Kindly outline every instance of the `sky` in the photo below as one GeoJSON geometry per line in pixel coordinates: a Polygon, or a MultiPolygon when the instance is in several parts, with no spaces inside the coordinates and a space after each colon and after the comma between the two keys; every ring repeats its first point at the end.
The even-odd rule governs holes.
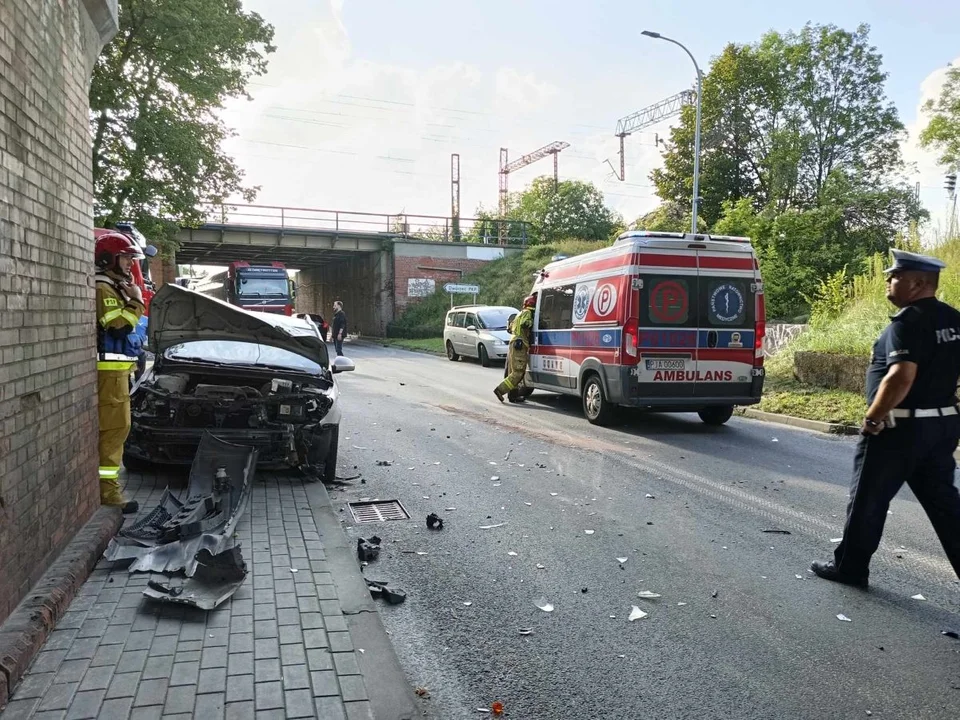
{"type": "MultiPolygon", "coordinates": [[[[800,29],[805,22],[833,23],[848,30],[866,22],[889,75],[886,88],[910,134],[903,153],[914,169],[908,179],[921,184],[921,199],[933,217],[931,226],[944,226],[947,201],[935,155],[918,148],[915,136],[925,124],[920,105],[938,94],[949,62],[960,62],[960,3],[934,0],[807,0],[802,3],[687,0],[548,0],[244,0],[245,10],[258,12],[275,27],[277,52],[270,56],[269,72],[249,83],[250,100],[230,101],[223,118],[237,133],[225,146],[246,173],[246,183],[260,187],[257,204],[379,213],[450,215],[450,154],[460,155],[461,217],[471,217],[479,206],[496,209],[500,147],[514,159],[556,140],[571,144],[559,156],[559,178],[591,181],[604,192],[608,204],[629,222],[659,204],[647,176],[661,161],[655,138],[669,136],[670,120],[626,138],[626,179],[621,183],[605,161],[618,165],[617,119],[693,86],[696,74],[688,57],[676,46],[639,35],[646,28],[682,41],[704,70],[728,42],[756,42],[765,31],[800,29]]],[[[510,190],[520,190],[538,175],[553,173],[550,157],[508,175],[510,190]]]]}

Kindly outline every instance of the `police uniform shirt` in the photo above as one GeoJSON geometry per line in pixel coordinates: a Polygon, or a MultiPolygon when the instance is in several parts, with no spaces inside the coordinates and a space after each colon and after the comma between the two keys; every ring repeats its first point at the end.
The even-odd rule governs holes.
{"type": "Polygon", "coordinates": [[[908,394],[898,407],[914,409],[921,408],[939,408],[957,404],[956,393],[960,368],[960,312],[934,298],[925,298],[903,308],[891,318],[891,322],[875,343],[866,379],[867,404],[872,404],[889,367],[899,362],[907,361],[918,364],[917,376],[908,394]]]}

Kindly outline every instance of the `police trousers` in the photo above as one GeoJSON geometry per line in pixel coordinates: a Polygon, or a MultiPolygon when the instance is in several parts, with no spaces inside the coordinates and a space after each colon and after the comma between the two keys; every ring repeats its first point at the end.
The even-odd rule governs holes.
{"type": "Polygon", "coordinates": [[[899,419],[896,427],[883,430],[878,435],[861,437],[856,450],[853,477],[843,538],[835,551],[836,566],[843,572],[855,576],[867,576],[870,558],[878,548],[890,503],[904,483],[908,485],[928,516],[954,570],[960,578],[960,493],[954,484],[955,463],[954,456],[960,437],[960,415],[947,417],[899,419]]]}
{"type": "Polygon", "coordinates": [[[119,476],[124,444],[131,428],[131,416],[129,386],[129,370],[98,370],[99,437],[99,463],[101,480],[115,481],[119,476]]]}
{"type": "Polygon", "coordinates": [[[519,390],[523,384],[524,379],[529,360],[529,349],[525,346],[518,350],[514,346],[511,341],[508,351],[507,359],[506,363],[509,373],[499,385],[497,389],[504,393],[519,390]]]}

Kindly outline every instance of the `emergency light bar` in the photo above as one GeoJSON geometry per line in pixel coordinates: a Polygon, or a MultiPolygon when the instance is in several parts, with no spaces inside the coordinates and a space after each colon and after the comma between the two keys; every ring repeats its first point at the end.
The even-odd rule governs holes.
{"type": "Polygon", "coordinates": [[[639,231],[628,231],[617,238],[615,244],[632,240],[638,238],[666,238],[695,241],[722,241],[746,243],[749,244],[751,241],[749,237],[721,235],[679,233],[675,232],[653,231],[637,230],[639,231]]]}

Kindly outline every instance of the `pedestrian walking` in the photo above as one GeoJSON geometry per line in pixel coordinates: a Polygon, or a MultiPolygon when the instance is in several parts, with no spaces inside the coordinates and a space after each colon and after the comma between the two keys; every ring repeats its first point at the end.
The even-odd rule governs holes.
{"type": "Polygon", "coordinates": [[[145,310],[142,292],[132,279],[131,267],[135,261],[145,256],[131,239],[120,233],[106,233],[97,238],[95,248],[96,276],[95,289],[98,359],[99,472],[101,501],[103,505],[121,507],[124,514],[138,511],[138,502],[126,500],[118,483],[124,444],[131,426],[129,380],[142,349],[142,339],[136,328],[145,310]]]}
{"type": "Polygon", "coordinates": [[[342,350],[343,340],[346,335],[347,319],[344,311],[342,302],[338,300],[333,303],[334,314],[332,324],[332,334],[335,346],[337,357],[342,356],[342,350]]]}
{"type": "Polygon", "coordinates": [[[867,410],[855,456],[853,478],[842,542],[836,548],[833,561],[812,563],[812,570],[824,579],[867,588],[870,558],[878,548],[890,503],[905,481],[927,514],[955,571],[960,577],[960,494],[954,484],[955,463],[954,456],[960,437],[960,410],[956,394],[960,372],[960,312],[935,297],[943,262],[933,257],[894,250],[894,265],[887,270],[887,299],[899,309],[874,345],[866,382],[867,410]]]}
{"type": "Polygon", "coordinates": [[[525,398],[521,391],[529,359],[529,350],[532,339],[534,314],[537,301],[537,296],[535,292],[524,300],[522,309],[512,324],[512,334],[506,363],[509,373],[499,385],[494,389],[494,393],[500,402],[504,401],[505,396],[513,403],[524,402],[525,398]]]}

